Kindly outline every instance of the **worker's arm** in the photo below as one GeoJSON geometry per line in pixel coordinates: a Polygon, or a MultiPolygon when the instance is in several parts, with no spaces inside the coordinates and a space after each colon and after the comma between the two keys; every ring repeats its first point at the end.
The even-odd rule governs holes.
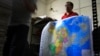
{"type": "Polygon", "coordinates": [[[31,2],[30,0],[23,0],[25,5],[25,6],[29,11],[34,13],[36,9],[37,9],[36,4],[35,2],[31,2]],[[32,5],[32,3],[33,3],[33,4],[32,5]]]}

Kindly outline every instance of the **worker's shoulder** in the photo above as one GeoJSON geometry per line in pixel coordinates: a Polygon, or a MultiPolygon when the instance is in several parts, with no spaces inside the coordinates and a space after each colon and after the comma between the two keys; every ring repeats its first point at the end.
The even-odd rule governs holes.
{"type": "Polygon", "coordinates": [[[78,15],[78,13],[77,12],[73,12],[73,14],[78,15]]]}
{"type": "Polygon", "coordinates": [[[79,14],[77,12],[73,12],[75,14],[79,14]]]}

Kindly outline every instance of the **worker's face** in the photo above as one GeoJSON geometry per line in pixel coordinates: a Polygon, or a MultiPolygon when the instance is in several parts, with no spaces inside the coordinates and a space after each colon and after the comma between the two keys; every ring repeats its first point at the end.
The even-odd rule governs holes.
{"type": "Polygon", "coordinates": [[[71,12],[73,8],[70,4],[71,3],[66,3],[65,8],[66,6],[66,11],[69,12],[71,12]]]}

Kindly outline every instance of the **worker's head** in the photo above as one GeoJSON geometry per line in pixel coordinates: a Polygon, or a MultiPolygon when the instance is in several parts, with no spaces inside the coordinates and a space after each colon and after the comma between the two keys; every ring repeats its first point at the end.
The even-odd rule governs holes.
{"type": "Polygon", "coordinates": [[[69,1],[65,3],[67,4],[65,5],[66,9],[67,12],[71,12],[74,6],[72,2],[69,1]]]}

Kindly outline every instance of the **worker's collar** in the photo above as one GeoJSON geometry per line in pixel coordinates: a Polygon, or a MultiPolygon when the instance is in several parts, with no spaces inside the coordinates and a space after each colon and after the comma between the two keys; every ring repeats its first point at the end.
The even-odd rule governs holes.
{"type": "Polygon", "coordinates": [[[73,11],[69,12],[66,12],[65,15],[68,15],[73,13],[73,11]]]}

